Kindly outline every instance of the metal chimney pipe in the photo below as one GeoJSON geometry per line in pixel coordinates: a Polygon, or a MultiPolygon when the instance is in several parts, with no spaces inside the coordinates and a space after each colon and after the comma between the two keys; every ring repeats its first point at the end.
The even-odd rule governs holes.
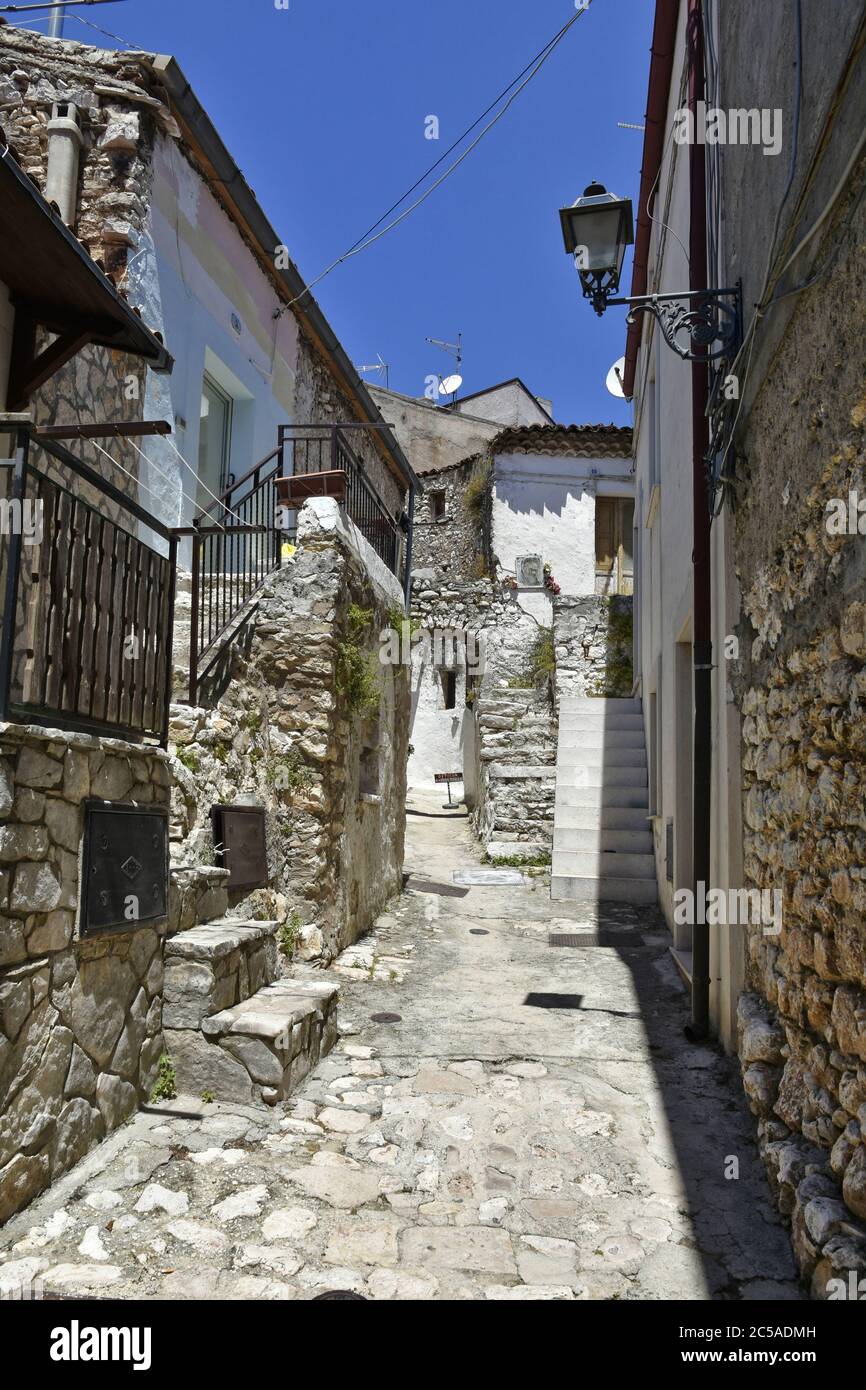
{"type": "Polygon", "coordinates": [[[62,38],[65,19],[65,7],[61,5],[50,12],[47,35],[56,38],[62,38]]]}

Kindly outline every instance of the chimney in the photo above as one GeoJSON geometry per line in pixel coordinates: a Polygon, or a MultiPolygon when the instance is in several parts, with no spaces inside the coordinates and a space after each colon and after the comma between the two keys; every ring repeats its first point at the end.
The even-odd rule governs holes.
{"type": "Polygon", "coordinates": [[[48,159],[45,192],[46,199],[57,204],[60,210],[60,214],[66,224],[72,226],[76,218],[79,160],[83,139],[79,124],[77,108],[74,104],[59,102],[52,105],[52,116],[48,126],[48,159]]]}

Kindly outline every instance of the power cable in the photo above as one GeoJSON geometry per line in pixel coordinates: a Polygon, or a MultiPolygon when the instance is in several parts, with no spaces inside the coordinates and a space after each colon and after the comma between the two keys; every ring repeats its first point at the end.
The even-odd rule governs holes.
{"type": "Polygon", "coordinates": [[[486,134],[501,120],[516,99],[529,84],[574,24],[587,12],[592,0],[584,0],[583,5],[541,51],[504,90],[445,153],[385,214],[344,253],[304,287],[301,293],[275,311],[274,317],[279,317],[298,302],[337,267],[375,243],[405,220],[455,172],[481,142],[486,134]],[[511,91],[502,108],[454,163],[426,191],[418,200],[375,235],[370,234],[402,203],[411,195],[485,117],[511,91]]]}

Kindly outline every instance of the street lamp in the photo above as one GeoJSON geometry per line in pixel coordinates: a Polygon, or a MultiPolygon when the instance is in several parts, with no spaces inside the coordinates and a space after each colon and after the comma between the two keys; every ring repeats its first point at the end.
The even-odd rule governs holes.
{"type": "Polygon", "coordinates": [[[600,317],[609,305],[628,305],[627,324],[634,324],[637,313],[648,312],[656,319],[666,342],[683,360],[707,362],[727,355],[739,336],[741,295],[740,287],[687,291],[617,298],[625,250],[634,240],[631,200],[617,198],[600,183],[592,182],[573,205],[559,210],[566,253],[572,255],[580,278],[583,294],[600,317]]]}
{"type": "Polygon", "coordinates": [[[596,313],[602,315],[612,294],[618,290],[625,250],[634,241],[632,206],[630,199],[618,199],[601,184],[593,181],[572,206],[560,209],[560,218],[566,251],[574,257],[575,267],[579,274],[584,296],[590,300],[596,313]]]}

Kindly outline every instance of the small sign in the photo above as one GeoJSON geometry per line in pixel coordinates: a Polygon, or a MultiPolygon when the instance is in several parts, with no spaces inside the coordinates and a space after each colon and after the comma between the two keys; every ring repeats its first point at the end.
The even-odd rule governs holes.
{"type": "Polygon", "coordinates": [[[434,779],[437,784],[443,784],[463,781],[463,774],[459,772],[452,772],[450,773],[440,773],[434,774],[434,779]]]}
{"type": "Polygon", "coordinates": [[[82,936],[113,930],[133,930],[139,926],[167,916],[169,864],[168,847],[168,811],[166,807],[145,807],[130,804],[88,800],[85,804],[85,819],[80,931],[82,936]]]}
{"type": "Polygon", "coordinates": [[[219,866],[229,869],[228,889],[232,891],[268,886],[269,878],[267,860],[265,812],[262,807],[214,805],[211,812],[216,861],[219,866]]]}

